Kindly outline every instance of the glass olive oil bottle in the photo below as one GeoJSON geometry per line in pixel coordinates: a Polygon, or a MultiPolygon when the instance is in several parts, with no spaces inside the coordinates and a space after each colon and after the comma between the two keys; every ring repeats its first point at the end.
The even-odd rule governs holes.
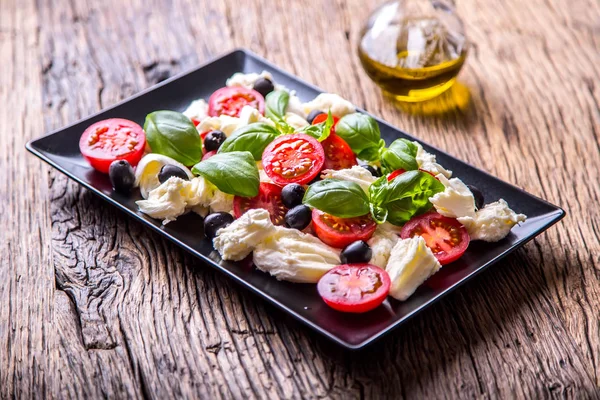
{"type": "Polygon", "coordinates": [[[358,48],[359,57],[367,75],[389,95],[400,101],[413,102],[428,100],[437,96],[452,86],[467,56],[467,44],[462,23],[456,14],[452,2],[441,0],[405,0],[385,3],[372,14],[361,33],[358,48]]]}

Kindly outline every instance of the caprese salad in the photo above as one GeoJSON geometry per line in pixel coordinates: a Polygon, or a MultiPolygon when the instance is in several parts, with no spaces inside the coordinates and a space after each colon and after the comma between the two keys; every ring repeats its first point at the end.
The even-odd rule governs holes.
{"type": "Polygon", "coordinates": [[[108,174],[115,190],[126,194],[139,187],[142,199],[136,202],[141,212],[166,224],[191,211],[204,217],[204,233],[224,260],[240,260],[250,257],[257,268],[279,279],[302,283],[317,283],[317,290],[327,305],[342,312],[363,313],[379,306],[389,296],[404,302],[422,284],[442,267],[459,259],[473,240],[496,242],[506,237],[513,226],[526,220],[525,215],[515,213],[502,198],[485,205],[483,192],[455,177],[418,143],[401,138],[387,144],[381,137],[378,124],[372,117],[356,111],[353,105],[336,94],[324,93],[304,104],[293,92],[275,82],[268,72],[246,74],[236,73],[206,101],[198,98],[183,112],[159,110],[147,115],[143,128],[134,122],[122,119],[111,119],[95,123],[83,132],[80,142],[81,153],[96,170],[108,174]]]}

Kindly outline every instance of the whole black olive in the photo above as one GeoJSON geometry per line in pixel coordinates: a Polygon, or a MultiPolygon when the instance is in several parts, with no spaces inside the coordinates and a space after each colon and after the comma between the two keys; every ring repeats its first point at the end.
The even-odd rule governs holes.
{"type": "Polygon", "coordinates": [[[307,121],[308,122],[312,125],[313,121],[318,115],[323,114],[324,114],[324,112],[320,110],[313,110],[308,114],[307,121]]]}
{"type": "Polygon", "coordinates": [[[467,185],[467,187],[472,193],[474,197],[475,203],[477,209],[481,209],[483,207],[484,203],[484,196],[482,192],[476,187],[471,185],[467,185]]]}
{"type": "Polygon", "coordinates": [[[305,229],[310,223],[312,218],[312,213],[309,207],[303,205],[299,205],[287,211],[285,218],[286,223],[288,227],[296,229],[301,230],[305,229]]]}
{"type": "Polygon", "coordinates": [[[235,220],[231,214],[224,212],[216,212],[209,215],[205,217],[204,222],[204,232],[206,237],[212,240],[215,237],[218,230],[225,227],[233,222],[235,220]]]}
{"type": "Polygon", "coordinates": [[[372,248],[365,242],[361,240],[353,242],[344,248],[340,255],[340,259],[343,264],[368,263],[371,259],[372,255],[372,248]]]}
{"type": "Polygon", "coordinates": [[[189,180],[189,178],[185,171],[179,167],[172,165],[164,165],[161,169],[158,175],[158,179],[161,184],[165,182],[171,177],[176,177],[180,178],[184,180],[189,180]]]}
{"type": "Polygon", "coordinates": [[[269,79],[267,78],[261,77],[254,83],[253,88],[253,89],[259,93],[265,98],[268,94],[274,90],[274,86],[273,82],[269,79]]]}
{"type": "Polygon", "coordinates": [[[134,171],[132,167],[128,161],[124,160],[115,160],[110,164],[109,169],[109,176],[113,189],[118,192],[126,194],[130,192],[133,189],[135,181],[135,176],[134,171]]]}
{"type": "Polygon", "coordinates": [[[204,146],[207,152],[214,151],[218,150],[227,137],[223,131],[217,130],[213,130],[206,135],[204,139],[204,146]]]}
{"type": "Polygon", "coordinates": [[[305,193],[304,186],[294,183],[286,185],[282,190],[281,195],[282,202],[285,206],[290,209],[297,206],[301,204],[305,193]]]}
{"type": "Polygon", "coordinates": [[[370,172],[372,176],[376,177],[380,177],[381,176],[379,170],[376,168],[370,165],[366,164],[362,164],[361,166],[370,172]]]}

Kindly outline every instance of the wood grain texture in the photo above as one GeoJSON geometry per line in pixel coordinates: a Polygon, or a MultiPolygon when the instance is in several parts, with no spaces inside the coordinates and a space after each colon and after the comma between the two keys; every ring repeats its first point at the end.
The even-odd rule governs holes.
{"type": "Polygon", "coordinates": [[[458,8],[474,46],[459,80],[471,90],[472,102],[467,112],[431,117],[408,115],[388,103],[363,73],[354,49],[362,22],[378,2],[361,0],[173,1],[5,0],[0,2],[0,166],[0,195],[5,206],[0,209],[4,225],[0,235],[0,397],[117,398],[567,398],[597,397],[600,380],[599,286],[600,254],[600,184],[600,5],[596,0],[458,1],[458,8]],[[236,286],[214,271],[104,203],[63,176],[50,170],[23,150],[26,141],[106,107],[164,79],[237,46],[249,48],[304,79],[335,93],[450,153],[567,209],[568,218],[377,344],[359,353],[346,353],[236,286]]]}

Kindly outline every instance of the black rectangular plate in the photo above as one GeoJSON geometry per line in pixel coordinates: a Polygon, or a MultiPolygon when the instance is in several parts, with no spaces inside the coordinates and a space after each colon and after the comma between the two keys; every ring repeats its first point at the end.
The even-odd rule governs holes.
{"type": "MultiPolygon", "coordinates": [[[[562,209],[525,192],[428,145],[423,144],[425,149],[437,155],[438,161],[467,183],[480,187],[488,199],[505,199],[513,209],[529,217],[524,224],[515,227],[507,238],[497,243],[473,242],[463,257],[437,274],[435,288],[423,284],[405,303],[389,298],[382,307],[364,315],[349,315],[334,311],[323,303],[316,290],[316,285],[281,282],[267,274],[246,268],[237,263],[222,261],[210,243],[198,229],[200,217],[189,214],[166,226],[138,212],[135,201],[141,198],[139,192],[131,196],[124,196],[113,192],[107,176],[93,170],[81,156],[78,147],[79,137],[86,127],[97,121],[116,117],[129,119],[143,125],[147,113],[160,109],[184,110],[192,100],[209,97],[212,92],[225,84],[226,79],[236,72],[254,72],[269,71],[277,82],[296,91],[301,100],[308,101],[323,91],[302,81],[243,48],[227,54],[194,70],[169,79],[114,106],[27,144],[28,150],[80,184],[222,272],[252,291],[346,348],[357,349],[367,345],[399,325],[475,275],[523,245],[561,219],[566,214],[562,209]]],[[[383,137],[388,143],[399,137],[415,138],[378,119],[383,137]]]]}

